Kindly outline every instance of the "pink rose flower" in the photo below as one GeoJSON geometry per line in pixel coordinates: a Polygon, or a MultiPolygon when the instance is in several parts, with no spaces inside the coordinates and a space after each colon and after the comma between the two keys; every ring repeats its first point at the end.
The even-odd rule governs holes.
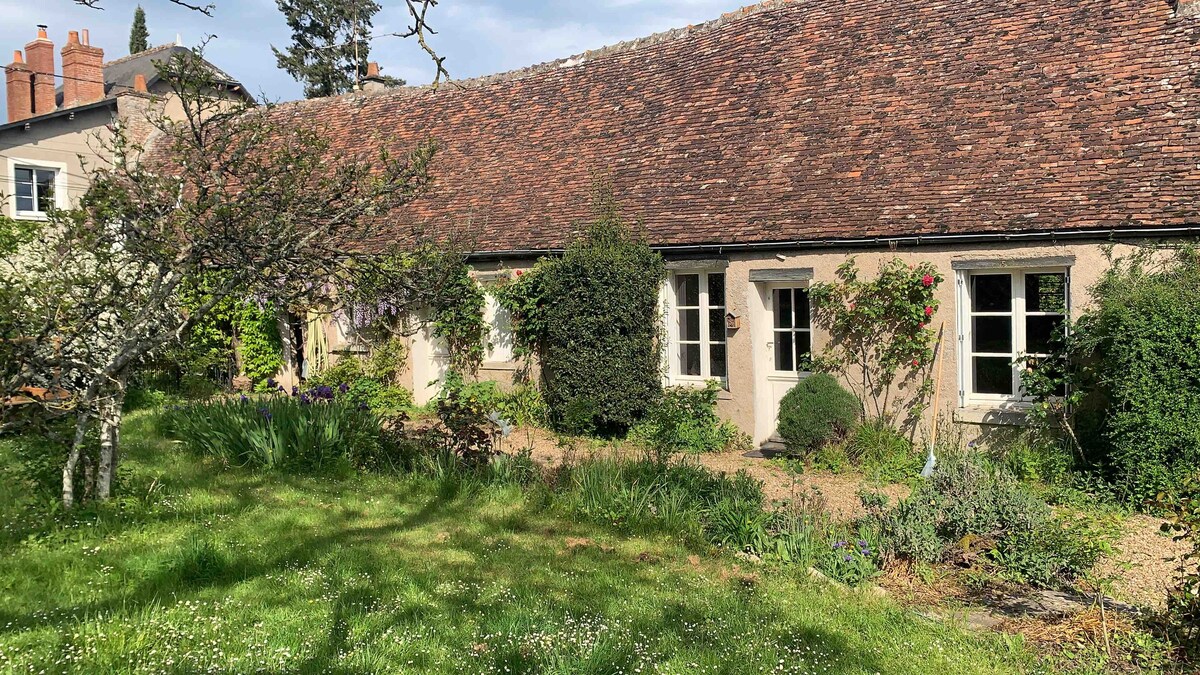
{"type": "Polygon", "coordinates": [[[923,277],[922,282],[925,287],[929,287],[933,285],[934,281],[934,277],[928,274],[923,277]]]}
{"type": "Polygon", "coordinates": [[[926,306],[924,310],[925,315],[926,317],[930,317],[934,314],[934,309],[930,306],[926,306]]]}

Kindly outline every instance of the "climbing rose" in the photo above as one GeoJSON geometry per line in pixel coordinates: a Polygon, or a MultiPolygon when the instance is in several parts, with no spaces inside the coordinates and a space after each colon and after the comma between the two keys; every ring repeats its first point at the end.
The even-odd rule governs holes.
{"type": "Polygon", "coordinates": [[[933,315],[934,311],[932,307],[930,306],[926,306],[924,312],[926,316],[926,317],[930,317],[933,315]]]}
{"type": "Polygon", "coordinates": [[[934,276],[927,274],[922,278],[922,282],[925,287],[929,287],[933,285],[934,281],[934,276]]]}
{"type": "Polygon", "coordinates": [[[912,361],[912,365],[915,369],[915,367],[919,367],[919,360],[915,359],[912,361]]]}
{"type": "Polygon", "coordinates": [[[515,275],[519,277],[523,275],[523,271],[521,270],[517,270],[515,275]]]}

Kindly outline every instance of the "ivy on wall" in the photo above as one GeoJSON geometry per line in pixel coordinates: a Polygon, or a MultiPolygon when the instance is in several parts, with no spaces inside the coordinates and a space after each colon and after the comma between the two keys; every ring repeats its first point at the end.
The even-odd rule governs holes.
{"type": "Polygon", "coordinates": [[[530,272],[521,274],[496,290],[497,300],[513,315],[514,353],[525,356],[536,355],[541,367],[544,394],[553,426],[567,433],[621,434],[638,422],[661,395],[658,295],[666,274],[664,261],[621,218],[609,186],[598,187],[594,204],[595,217],[561,258],[542,258],[530,272]]]}

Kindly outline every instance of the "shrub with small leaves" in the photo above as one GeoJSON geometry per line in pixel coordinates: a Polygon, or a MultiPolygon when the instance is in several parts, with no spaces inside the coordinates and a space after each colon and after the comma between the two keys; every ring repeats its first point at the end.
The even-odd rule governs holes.
{"type": "Polygon", "coordinates": [[[861,417],[861,402],[831,375],[819,373],[802,380],[782,398],[779,410],[778,431],[790,453],[800,456],[806,456],[825,445],[843,438],[857,426],[861,417]]]}
{"type": "Polygon", "coordinates": [[[719,418],[716,412],[716,405],[721,386],[717,381],[709,381],[704,388],[684,386],[667,388],[661,397],[650,409],[645,420],[631,430],[631,436],[648,447],[661,462],[677,453],[695,454],[721,451],[731,447],[749,446],[749,440],[734,425],[719,418]]]}

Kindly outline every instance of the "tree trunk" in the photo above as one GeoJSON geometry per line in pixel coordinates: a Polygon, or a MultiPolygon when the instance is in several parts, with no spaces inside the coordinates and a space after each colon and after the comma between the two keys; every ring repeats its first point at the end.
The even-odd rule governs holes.
{"type": "Polygon", "coordinates": [[[112,492],[112,480],[117,468],[119,451],[119,429],[122,417],[122,410],[125,388],[123,381],[117,387],[113,394],[100,408],[100,447],[99,470],[97,481],[96,498],[101,501],[109,500],[112,492]]]}
{"type": "Polygon", "coordinates": [[[81,408],[77,413],[77,419],[75,433],[67,461],[63,470],[63,491],[62,496],[64,508],[70,510],[75,504],[75,475],[86,438],[87,427],[90,416],[85,408],[81,408]]]}

